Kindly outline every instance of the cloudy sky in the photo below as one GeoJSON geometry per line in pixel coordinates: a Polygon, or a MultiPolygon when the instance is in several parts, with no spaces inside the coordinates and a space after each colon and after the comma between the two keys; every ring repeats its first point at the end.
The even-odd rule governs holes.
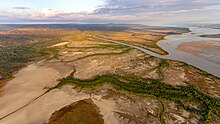
{"type": "Polygon", "coordinates": [[[220,0],[0,0],[0,23],[127,23],[150,24],[158,25],[163,24],[173,24],[206,23],[220,23],[220,0]]]}

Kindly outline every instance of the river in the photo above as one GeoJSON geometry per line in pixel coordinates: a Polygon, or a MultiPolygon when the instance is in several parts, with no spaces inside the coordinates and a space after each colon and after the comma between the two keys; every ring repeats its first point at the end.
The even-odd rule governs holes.
{"type": "Polygon", "coordinates": [[[127,46],[135,48],[140,50],[155,57],[161,58],[164,59],[174,60],[187,63],[188,64],[193,66],[210,73],[219,77],[220,77],[220,64],[214,62],[204,58],[196,56],[192,54],[187,53],[176,49],[178,46],[179,45],[184,42],[199,41],[205,41],[203,40],[212,41],[219,41],[220,43],[220,38],[209,38],[199,37],[199,35],[208,34],[218,34],[220,33],[220,29],[202,28],[194,27],[190,27],[190,29],[192,32],[180,34],[181,35],[171,35],[165,38],[167,39],[164,40],[162,40],[156,44],[166,51],[170,53],[170,55],[168,56],[164,56],[153,52],[148,50],[141,47],[136,46],[128,44],[113,40],[111,40],[103,38],[95,37],[95,38],[111,42],[127,46]]]}
{"type": "Polygon", "coordinates": [[[176,60],[187,63],[196,67],[200,69],[208,72],[219,77],[220,77],[220,64],[212,61],[208,59],[184,52],[176,49],[180,44],[184,42],[201,41],[219,41],[220,43],[220,38],[210,38],[200,37],[200,35],[209,34],[218,34],[220,33],[220,29],[204,28],[194,27],[190,27],[190,29],[192,32],[179,35],[173,35],[169,36],[164,40],[161,41],[156,44],[166,51],[170,53],[170,56],[166,57],[167,59],[176,60]]]}

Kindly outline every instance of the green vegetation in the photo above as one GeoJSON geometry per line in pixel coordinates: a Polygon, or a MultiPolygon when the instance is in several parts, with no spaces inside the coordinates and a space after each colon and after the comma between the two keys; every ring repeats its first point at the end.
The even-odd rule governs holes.
{"type": "Polygon", "coordinates": [[[18,70],[22,68],[22,67],[26,65],[26,63],[30,62],[30,61],[34,60],[34,58],[41,56],[41,54],[32,49],[30,46],[19,46],[17,47],[9,47],[0,49],[0,73],[1,79],[5,79],[10,78],[13,72],[18,70]]]}
{"type": "Polygon", "coordinates": [[[220,115],[220,101],[211,97],[208,96],[195,89],[194,87],[190,86],[182,86],[176,87],[176,88],[170,85],[164,83],[159,80],[155,79],[149,79],[137,77],[128,76],[124,77],[125,76],[109,75],[104,75],[102,76],[98,76],[92,79],[88,80],[83,80],[77,79],[72,76],[69,76],[60,80],[60,83],[54,88],[58,88],[64,85],[70,84],[75,85],[82,88],[98,86],[103,84],[105,83],[109,83],[115,86],[116,89],[120,90],[124,90],[131,93],[140,94],[146,95],[146,94],[154,96],[158,98],[158,99],[162,99],[169,100],[174,102],[182,108],[190,112],[200,116],[202,122],[208,122],[210,118],[215,117],[210,115],[216,115],[218,118],[220,115]],[[195,108],[189,105],[189,103],[196,104],[203,107],[201,109],[195,108]]]}
{"type": "Polygon", "coordinates": [[[165,124],[165,120],[163,116],[165,115],[163,115],[164,113],[164,105],[162,101],[160,100],[159,99],[160,106],[160,110],[158,115],[159,117],[160,122],[163,124],[165,124]]]}
{"type": "Polygon", "coordinates": [[[167,60],[163,59],[161,59],[161,61],[158,66],[152,69],[153,70],[155,70],[156,68],[158,75],[159,73],[160,78],[162,78],[163,80],[164,76],[163,69],[166,68],[170,67],[169,66],[169,62],[168,64],[167,60]]]}
{"type": "Polygon", "coordinates": [[[98,109],[92,101],[91,99],[85,99],[87,100],[82,100],[72,104],[72,105],[65,107],[58,111],[53,114],[49,121],[49,124],[103,124],[104,122],[101,115],[100,116],[99,111],[98,109]]]}
{"type": "Polygon", "coordinates": [[[32,61],[38,60],[44,57],[47,58],[49,58],[49,56],[54,55],[54,59],[57,55],[56,52],[57,52],[55,48],[38,48],[36,44],[34,45],[25,45],[15,46],[0,48],[0,80],[8,79],[12,77],[12,74],[16,71],[27,65],[27,63],[31,62],[32,61]]]}
{"type": "Polygon", "coordinates": [[[26,35],[22,35],[17,37],[17,34],[15,37],[14,35],[10,36],[6,36],[2,35],[4,36],[0,36],[0,42],[4,44],[6,46],[0,47],[0,83],[5,80],[9,79],[12,77],[13,73],[19,70],[23,67],[27,65],[27,63],[41,59],[45,58],[49,59],[48,58],[53,55],[54,57],[52,58],[56,58],[58,56],[57,53],[57,49],[55,48],[47,48],[47,46],[53,44],[60,41],[59,40],[54,40],[53,38],[49,39],[44,37],[45,36],[40,37],[40,36],[36,39],[33,39],[37,37],[38,36],[26,35]],[[32,44],[32,40],[35,40],[37,41],[33,43],[32,44]],[[38,42],[37,40],[41,40],[38,42]]]}

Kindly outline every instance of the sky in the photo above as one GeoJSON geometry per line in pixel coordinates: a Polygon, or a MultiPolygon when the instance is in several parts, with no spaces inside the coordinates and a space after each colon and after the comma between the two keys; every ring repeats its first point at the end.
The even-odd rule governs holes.
{"type": "Polygon", "coordinates": [[[65,23],[127,23],[160,25],[167,24],[186,24],[209,23],[220,23],[220,0],[0,0],[0,23],[65,23]]]}

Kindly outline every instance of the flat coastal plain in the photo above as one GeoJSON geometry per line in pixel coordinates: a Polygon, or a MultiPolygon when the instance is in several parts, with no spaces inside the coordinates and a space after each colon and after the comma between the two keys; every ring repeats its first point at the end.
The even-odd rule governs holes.
{"type": "MultiPolygon", "coordinates": [[[[220,91],[219,78],[185,63],[157,58],[143,52],[134,48],[98,39],[94,37],[104,38],[113,40],[142,47],[156,53],[163,55],[167,55],[168,53],[155,44],[170,34],[178,34],[187,32],[187,29],[181,28],[161,28],[139,27],[139,31],[133,28],[118,28],[118,26],[110,30],[104,26],[103,30],[97,30],[74,28],[38,27],[24,27],[13,29],[4,34],[0,34],[0,39],[3,46],[7,46],[11,48],[11,44],[4,42],[5,39],[12,38],[7,35],[22,35],[27,37],[23,40],[28,46],[27,50],[24,46],[18,48],[25,51],[22,55],[28,52],[22,59],[14,58],[12,52],[8,53],[1,49],[4,54],[9,55],[10,59],[16,66],[16,73],[0,73],[5,77],[4,82],[6,82],[2,89],[0,100],[0,123],[7,124],[11,124],[15,123],[20,124],[83,124],[91,122],[99,124],[121,124],[125,123],[132,124],[144,124],[153,123],[157,124],[164,123],[174,123],[178,124],[185,123],[218,123],[220,120],[219,106],[220,91]],[[22,69],[19,69],[17,65],[22,63],[22,69]],[[23,61],[27,59],[31,61],[23,61]]],[[[18,41],[12,44],[20,45],[18,41]]]]}

